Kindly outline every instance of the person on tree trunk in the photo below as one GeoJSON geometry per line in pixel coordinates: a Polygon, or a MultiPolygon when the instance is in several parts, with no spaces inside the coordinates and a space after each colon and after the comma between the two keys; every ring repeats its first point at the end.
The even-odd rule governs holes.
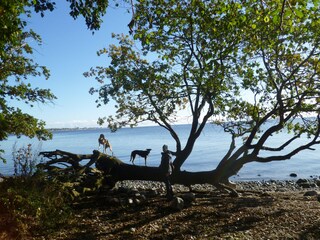
{"type": "Polygon", "coordinates": [[[172,160],[171,162],[173,152],[169,151],[167,145],[163,145],[162,150],[163,150],[161,158],[161,162],[159,168],[160,168],[163,175],[163,180],[165,184],[166,188],[166,196],[169,200],[173,198],[174,194],[173,193],[172,187],[170,181],[170,176],[172,173],[173,169],[173,165],[172,160]]]}

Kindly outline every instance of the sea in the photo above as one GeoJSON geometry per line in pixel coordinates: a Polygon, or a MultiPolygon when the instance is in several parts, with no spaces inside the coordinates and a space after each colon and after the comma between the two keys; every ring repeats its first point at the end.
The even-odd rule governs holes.
{"type": "MultiPolygon", "coordinates": [[[[1,155],[7,160],[6,163],[0,162],[0,174],[6,176],[14,174],[12,151],[13,152],[14,145],[16,150],[30,144],[35,152],[40,151],[53,151],[57,149],[78,154],[89,154],[98,148],[98,138],[100,134],[104,134],[111,144],[113,149],[114,156],[126,163],[130,164],[130,155],[132,150],[144,150],[148,148],[152,149],[148,157],[147,166],[159,166],[160,162],[162,146],[166,143],[171,150],[175,151],[175,143],[168,131],[159,126],[143,126],[145,127],[126,128],[122,128],[113,133],[109,129],[103,128],[67,129],[53,130],[53,139],[48,141],[40,141],[23,137],[10,136],[7,140],[0,142],[0,149],[4,149],[5,153],[1,155]]],[[[297,174],[297,178],[311,178],[320,176],[320,145],[311,150],[306,150],[285,161],[277,161],[266,163],[258,163],[254,162],[244,165],[237,175],[231,177],[230,180],[238,181],[265,180],[286,180],[293,179],[290,175],[293,173],[297,174]]],[[[213,170],[228,151],[231,140],[230,134],[224,132],[222,128],[213,124],[207,124],[197,141],[190,156],[185,162],[181,169],[192,172],[213,170]]],[[[185,144],[190,130],[190,125],[186,124],[182,124],[173,126],[181,139],[182,144],[185,144]]],[[[268,142],[268,146],[273,147],[278,146],[288,137],[288,133],[281,133],[274,136],[272,140],[268,142]]],[[[135,158],[135,165],[144,165],[144,159],[138,156],[135,158]]],[[[300,139],[296,146],[307,141],[306,137],[300,139]]],[[[238,146],[242,142],[237,142],[238,146]]]]}

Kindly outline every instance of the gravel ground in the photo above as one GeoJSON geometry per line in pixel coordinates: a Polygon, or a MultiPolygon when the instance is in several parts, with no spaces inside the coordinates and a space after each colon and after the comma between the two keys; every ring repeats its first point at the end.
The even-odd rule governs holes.
{"type": "MultiPolygon", "coordinates": [[[[86,197],[80,200],[74,206],[76,212],[70,224],[62,228],[59,232],[53,233],[49,236],[38,236],[33,239],[118,239],[209,239],[320,239],[320,226],[319,179],[302,179],[289,181],[269,181],[237,182],[237,190],[241,196],[232,198],[229,194],[219,191],[210,185],[200,185],[192,186],[192,194],[196,198],[178,210],[172,201],[167,201],[164,197],[164,185],[160,183],[139,181],[124,181],[117,184],[114,190],[86,197]]],[[[174,185],[175,196],[182,198],[185,194],[190,195],[190,190],[184,186],[174,185]]]]}

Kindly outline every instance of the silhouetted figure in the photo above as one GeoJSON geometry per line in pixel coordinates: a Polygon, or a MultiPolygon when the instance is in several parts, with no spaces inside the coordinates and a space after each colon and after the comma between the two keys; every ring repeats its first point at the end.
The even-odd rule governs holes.
{"type": "Polygon", "coordinates": [[[173,169],[172,156],[172,152],[168,150],[168,146],[167,145],[163,145],[162,150],[163,150],[161,158],[161,162],[159,167],[161,170],[163,178],[166,188],[166,196],[169,200],[173,198],[174,194],[173,193],[172,187],[170,181],[170,176],[172,173],[173,169]]]}

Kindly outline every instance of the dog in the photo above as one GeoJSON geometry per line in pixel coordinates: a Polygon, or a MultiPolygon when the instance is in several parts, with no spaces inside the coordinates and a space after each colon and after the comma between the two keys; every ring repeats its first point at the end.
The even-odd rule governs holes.
{"type": "Polygon", "coordinates": [[[145,160],[145,167],[146,165],[147,158],[149,154],[152,149],[147,149],[145,150],[135,150],[131,152],[131,154],[130,163],[131,161],[133,165],[134,163],[134,162],[136,155],[140,155],[139,156],[144,158],[145,160]]]}
{"type": "Polygon", "coordinates": [[[103,147],[103,153],[106,153],[107,148],[109,148],[113,156],[113,154],[112,147],[108,140],[105,138],[104,134],[100,134],[100,138],[99,136],[98,141],[99,144],[98,149],[100,149],[100,145],[104,146],[103,147]]]}

